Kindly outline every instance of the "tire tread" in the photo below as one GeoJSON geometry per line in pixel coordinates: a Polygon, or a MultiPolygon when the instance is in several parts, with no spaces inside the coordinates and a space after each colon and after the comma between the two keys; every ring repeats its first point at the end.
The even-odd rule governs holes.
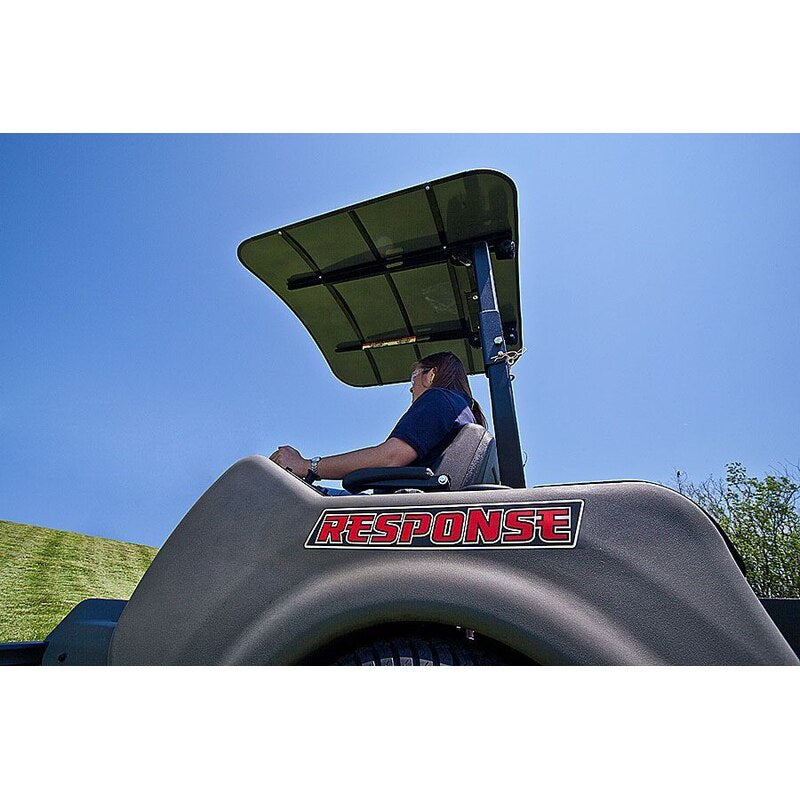
{"type": "Polygon", "coordinates": [[[501,663],[496,657],[471,641],[460,641],[454,633],[453,638],[438,636],[408,636],[379,639],[342,655],[335,663],[339,665],[362,666],[475,666],[496,665],[501,663]]]}

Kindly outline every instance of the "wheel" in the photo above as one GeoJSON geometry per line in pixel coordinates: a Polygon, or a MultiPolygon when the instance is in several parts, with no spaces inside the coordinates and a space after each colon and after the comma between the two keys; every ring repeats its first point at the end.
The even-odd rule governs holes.
{"type": "Polygon", "coordinates": [[[465,632],[454,631],[452,635],[439,635],[431,636],[419,635],[395,636],[378,639],[363,644],[345,653],[333,663],[338,666],[481,666],[500,665],[508,663],[489,650],[466,638],[465,632]]]}

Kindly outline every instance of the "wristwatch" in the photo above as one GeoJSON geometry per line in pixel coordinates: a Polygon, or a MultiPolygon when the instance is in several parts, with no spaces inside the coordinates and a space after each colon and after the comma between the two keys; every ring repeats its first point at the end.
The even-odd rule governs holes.
{"type": "Polygon", "coordinates": [[[321,476],[317,473],[317,467],[322,457],[317,455],[310,460],[311,465],[304,479],[309,483],[313,483],[317,481],[321,480],[321,476]]]}

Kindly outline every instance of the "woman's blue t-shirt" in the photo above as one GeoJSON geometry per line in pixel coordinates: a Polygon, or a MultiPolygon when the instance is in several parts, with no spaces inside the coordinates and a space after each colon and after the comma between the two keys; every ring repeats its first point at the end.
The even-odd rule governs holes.
{"type": "Polygon", "coordinates": [[[471,408],[472,400],[460,391],[436,387],[432,387],[418,397],[397,423],[389,436],[400,439],[410,445],[417,452],[417,459],[412,466],[431,467],[453,440],[460,429],[466,424],[477,422],[471,408]]]}

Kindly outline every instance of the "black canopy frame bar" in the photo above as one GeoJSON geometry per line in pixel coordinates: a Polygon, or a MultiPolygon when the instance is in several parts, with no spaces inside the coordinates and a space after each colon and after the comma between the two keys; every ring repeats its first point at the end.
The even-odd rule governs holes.
{"type": "MultiPolygon", "coordinates": [[[[406,335],[396,331],[383,333],[368,340],[351,341],[339,343],[335,348],[335,352],[344,353],[417,343],[444,342],[463,341],[465,337],[472,348],[481,349],[480,335],[477,330],[467,329],[466,334],[463,327],[454,327],[442,330],[406,335]]],[[[517,332],[513,323],[503,323],[503,333],[506,340],[510,345],[515,345],[517,340],[517,332]]]]}
{"type": "Polygon", "coordinates": [[[393,273],[422,268],[444,263],[465,254],[469,257],[475,244],[487,244],[492,252],[497,253],[497,248],[510,240],[511,230],[491,237],[472,237],[444,246],[423,249],[413,253],[385,258],[379,257],[372,261],[352,266],[332,267],[322,271],[314,265],[314,271],[291,276],[287,280],[287,287],[290,291],[323,285],[328,286],[393,273]]]}
{"type": "Polygon", "coordinates": [[[386,333],[367,341],[342,342],[335,349],[337,353],[364,351],[377,348],[419,343],[442,342],[461,340],[467,337],[471,347],[480,348],[480,341],[478,335],[471,332],[465,333],[463,328],[459,327],[419,334],[413,334],[406,336],[395,333],[386,333]]]}

